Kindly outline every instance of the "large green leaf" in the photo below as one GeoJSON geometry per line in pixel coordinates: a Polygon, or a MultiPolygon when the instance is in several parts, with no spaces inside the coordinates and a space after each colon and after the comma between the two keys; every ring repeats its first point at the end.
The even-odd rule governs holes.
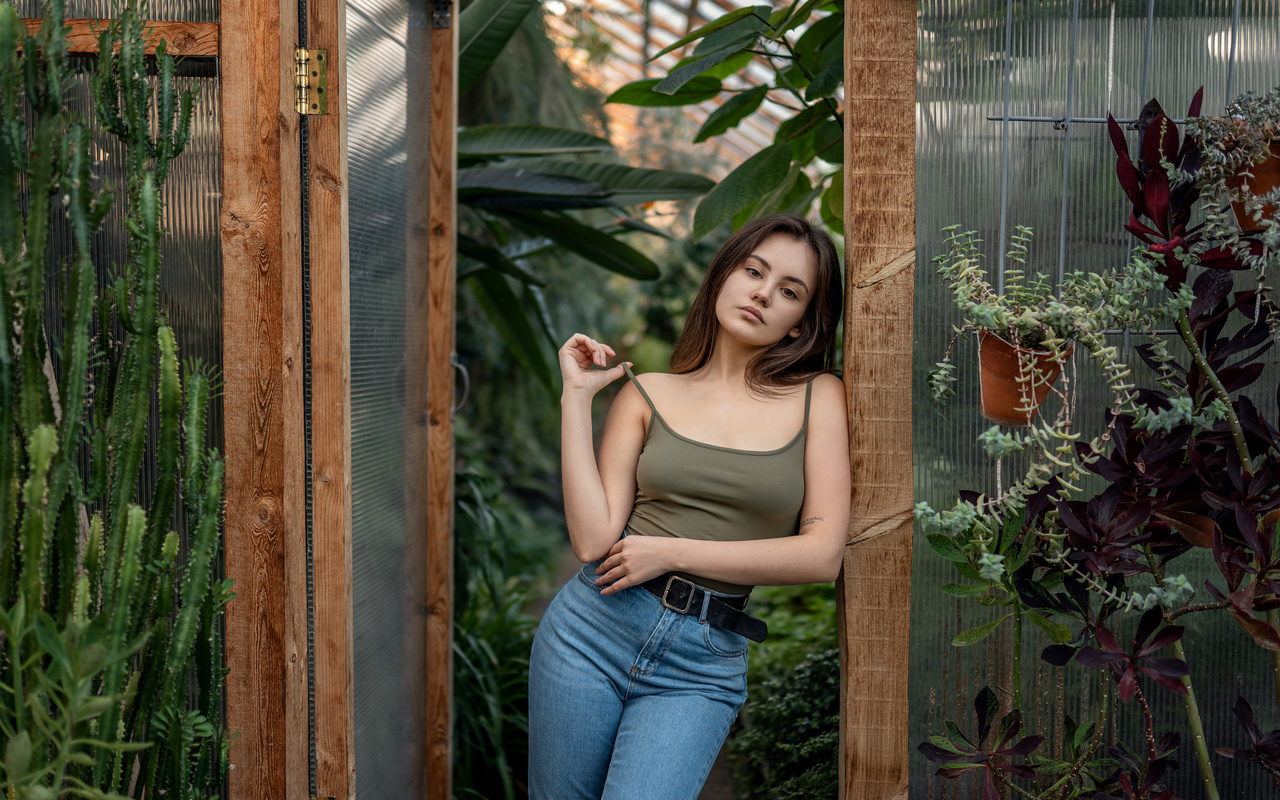
{"type": "Polygon", "coordinates": [[[962,632],[953,639],[951,645],[958,647],[968,646],[983,640],[995,631],[997,627],[1013,614],[1011,613],[990,622],[962,632]]]}
{"type": "Polygon", "coordinates": [[[511,353],[523,367],[537,378],[549,392],[553,391],[554,381],[549,362],[540,344],[541,339],[529,317],[529,312],[521,302],[504,276],[491,269],[484,269],[473,274],[467,282],[480,306],[503,339],[511,353]]]}
{"type": "Polygon", "coordinates": [[[613,147],[607,140],[583,132],[538,126],[486,125],[459,130],[457,144],[459,157],[494,158],[508,156],[527,156],[598,152],[613,152],[613,147]]]}
{"type": "Polygon", "coordinates": [[[815,131],[812,143],[813,154],[831,164],[842,164],[844,160],[843,129],[837,121],[830,119],[825,122],[815,131]]]}
{"type": "Polygon", "coordinates": [[[539,0],[476,0],[459,14],[459,48],[458,53],[459,91],[466,91],[487,71],[529,12],[538,5],[539,0]]]}
{"type": "Polygon", "coordinates": [[[600,266],[628,277],[644,280],[655,280],[661,274],[656,264],[646,256],[622,242],[596,229],[581,223],[565,215],[532,211],[506,211],[501,213],[528,233],[538,236],[544,236],[600,266]]]}
{"type": "Polygon", "coordinates": [[[689,105],[699,103],[716,96],[721,91],[722,85],[720,80],[705,75],[701,75],[691,79],[673,94],[664,94],[654,91],[661,79],[646,79],[626,84],[617,90],[606,99],[606,103],[618,103],[648,107],[689,105]]]}
{"type": "Polygon", "coordinates": [[[833,14],[812,24],[797,41],[794,48],[796,55],[800,62],[808,66],[815,65],[820,54],[829,42],[835,38],[843,35],[844,22],[842,14],[833,14]]]}
{"type": "Polygon", "coordinates": [[[775,142],[786,142],[817,130],[820,126],[830,118],[830,110],[824,105],[813,105],[798,112],[790,118],[779,125],[775,135],[775,142]]]}
{"type": "Polygon", "coordinates": [[[773,37],[774,39],[806,22],[816,8],[830,1],[828,0],[806,0],[799,8],[795,7],[800,4],[800,0],[795,0],[790,7],[774,13],[771,23],[774,30],[773,37]]]}
{"type": "Polygon", "coordinates": [[[1039,628],[1040,628],[1048,635],[1050,639],[1056,643],[1061,644],[1071,641],[1074,635],[1070,629],[1066,626],[1052,621],[1040,615],[1029,613],[1025,615],[1039,628]]]}
{"type": "Polygon", "coordinates": [[[620,164],[564,160],[548,158],[536,158],[508,162],[510,167],[516,167],[542,174],[564,176],[603,187],[608,193],[608,205],[627,206],[662,200],[684,200],[704,195],[714,187],[715,183],[706,177],[692,173],[631,167],[620,164]]]}
{"type": "Polygon", "coordinates": [[[940,587],[942,592],[954,597],[974,597],[979,596],[985,593],[989,587],[981,585],[952,583],[946,583],[940,587]]]}
{"type": "Polygon", "coordinates": [[[741,40],[739,48],[725,49],[704,57],[699,58],[691,63],[676,69],[654,86],[653,91],[666,95],[673,95],[693,79],[718,65],[740,54],[742,50],[755,42],[755,37],[748,39],[741,40]]]}
{"type": "Polygon", "coordinates": [[[843,81],[844,75],[844,66],[842,60],[835,60],[828,64],[818,72],[805,90],[805,99],[811,101],[832,95],[843,81]]]}
{"type": "Polygon", "coordinates": [[[965,561],[965,557],[959,547],[948,537],[943,534],[936,533],[926,534],[926,540],[935,553],[945,559],[952,562],[961,563],[965,561]]]}
{"type": "Polygon", "coordinates": [[[756,57],[754,53],[749,51],[740,51],[725,61],[705,71],[705,75],[722,80],[741,71],[756,57]]]}
{"type": "Polygon", "coordinates": [[[570,176],[550,174],[519,168],[480,167],[460,169],[457,174],[457,194],[459,201],[475,207],[489,209],[540,209],[595,208],[610,204],[610,192],[601,185],[570,176]]]}
{"type": "Polygon", "coordinates": [[[785,144],[775,144],[754,155],[733,171],[704,198],[695,212],[693,236],[695,240],[700,239],[723,222],[742,210],[749,207],[778,186],[787,176],[791,163],[791,147],[785,144]]]}
{"type": "Polygon", "coordinates": [[[737,94],[731,98],[710,114],[694,138],[694,143],[699,143],[713,136],[721,134],[734,127],[760,107],[769,91],[768,86],[758,86],[748,91],[737,94]]]}
{"type": "Polygon", "coordinates": [[[523,282],[539,286],[546,285],[543,280],[519,265],[500,250],[490,246],[463,234],[459,234],[457,238],[457,248],[459,253],[480,262],[486,266],[502,272],[523,282]]]}
{"type": "Polygon", "coordinates": [[[744,48],[744,42],[752,43],[762,34],[768,31],[767,14],[751,14],[705,37],[695,48],[692,54],[695,58],[702,58],[729,49],[736,51],[744,48]]]}
{"type": "Polygon", "coordinates": [[[832,177],[831,183],[824,194],[822,202],[822,214],[824,219],[830,218],[839,222],[830,226],[835,230],[843,231],[844,206],[844,182],[843,171],[837,171],[832,177]]]}
{"type": "Polygon", "coordinates": [[[757,6],[738,9],[727,14],[688,34],[669,45],[648,60],[652,61],[689,43],[707,36],[716,31],[727,27],[749,15],[755,15],[767,18],[772,10],[770,6],[757,6]]]}

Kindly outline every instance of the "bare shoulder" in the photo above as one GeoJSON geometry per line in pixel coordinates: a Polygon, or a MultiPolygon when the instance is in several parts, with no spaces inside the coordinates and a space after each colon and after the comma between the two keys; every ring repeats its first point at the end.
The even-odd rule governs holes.
{"type": "Polygon", "coordinates": [[[847,399],[844,385],[840,378],[830,373],[823,373],[814,378],[813,383],[810,418],[819,422],[826,420],[839,421],[843,423],[847,416],[847,399]]]}
{"type": "Polygon", "coordinates": [[[642,381],[646,393],[651,392],[647,376],[637,376],[636,382],[624,378],[610,405],[608,415],[609,420],[626,421],[630,423],[638,423],[643,430],[647,425],[650,407],[642,395],[637,383],[642,381]]]}
{"type": "Polygon", "coordinates": [[[823,402],[827,403],[835,401],[844,406],[846,396],[844,384],[839,377],[831,373],[823,373],[813,378],[813,398],[815,402],[823,402]]]}
{"type": "MultiPolygon", "coordinates": [[[[659,398],[664,398],[673,393],[680,391],[680,387],[685,384],[686,376],[660,372],[650,372],[636,375],[636,383],[656,402],[660,402],[659,398]]],[[[633,391],[637,387],[629,386],[633,391]]]]}

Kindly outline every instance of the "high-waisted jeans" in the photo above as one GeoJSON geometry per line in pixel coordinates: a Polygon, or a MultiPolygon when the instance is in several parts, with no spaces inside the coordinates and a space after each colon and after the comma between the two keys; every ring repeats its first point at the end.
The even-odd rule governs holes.
{"type": "Polygon", "coordinates": [[[705,622],[705,603],[701,613],[680,614],[663,606],[658,598],[638,586],[604,597],[593,583],[598,562],[588,564],[562,587],[543,616],[532,649],[529,684],[530,800],[695,800],[746,696],[747,639],[705,622]]]}

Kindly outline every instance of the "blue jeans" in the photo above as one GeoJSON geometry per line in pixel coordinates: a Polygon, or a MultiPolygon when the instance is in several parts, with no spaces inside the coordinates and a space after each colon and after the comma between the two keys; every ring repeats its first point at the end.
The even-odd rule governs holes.
{"type": "Polygon", "coordinates": [[[695,800],[746,696],[747,639],[705,622],[705,603],[701,614],[680,614],[663,606],[658,598],[638,586],[604,597],[593,583],[598,562],[588,564],[562,587],[543,616],[532,649],[529,680],[530,800],[695,800]]]}

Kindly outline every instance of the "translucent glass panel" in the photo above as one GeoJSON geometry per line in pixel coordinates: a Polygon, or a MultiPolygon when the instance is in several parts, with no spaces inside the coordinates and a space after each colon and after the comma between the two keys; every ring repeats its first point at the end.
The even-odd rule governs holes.
{"type": "MultiPolygon", "coordinates": [[[[165,236],[161,242],[160,304],[175,334],[180,361],[197,359],[210,367],[213,375],[221,374],[222,354],[221,317],[221,241],[219,231],[221,176],[218,86],[215,78],[177,78],[179,91],[192,91],[197,98],[192,120],[191,139],[183,153],[170,164],[170,173],[162,191],[165,236]]],[[[99,131],[92,120],[88,71],[94,67],[90,59],[72,59],[78,73],[69,84],[69,105],[93,130],[94,172],[102,188],[117,198],[92,242],[91,258],[97,270],[99,293],[108,285],[126,257],[125,208],[125,147],[111,134],[99,131]]],[[[55,215],[52,221],[52,258],[58,263],[73,251],[73,238],[66,218],[55,215]]],[[[222,441],[221,401],[215,397],[210,408],[207,443],[220,449],[222,441]]],[[[49,320],[60,320],[59,284],[53,280],[46,284],[49,320]]],[[[154,459],[143,459],[143,486],[150,486],[156,480],[154,459]]],[[[57,368],[59,342],[52,342],[51,356],[57,368]]]]}
{"type": "MultiPolygon", "coordinates": [[[[958,488],[995,492],[1021,467],[1010,459],[998,470],[976,447],[976,436],[990,425],[979,416],[975,348],[969,339],[957,343],[958,396],[940,413],[928,399],[926,373],[947,348],[958,313],[929,260],[943,251],[941,228],[954,222],[979,232],[994,277],[1015,224],[1035,228],[1029,268],[1057,278],[1064,271],[1102,269],[1122,263],[1133,241],[1121,226],[1129,211],[1115,179],[1115,157],[1100,119],[1110,112],[1120,119],[1135,119],[1147,98],[1157,97],[1172,116],[1181,120],[1196,89],[1204,85],[1206,112],[1221,109],[1229,95],[1247,89],[1266,90],[1280,81],[1280,7],[1269,0],[1240,0],[1238,25],[1233,22],[1235,1],[1061,0],[1031,4],[998,0],[924,0],[920,3],[917,138],[917,270],[914,422],[916,499],[948,506],[958,488]]],[[[928,548],[920,537],[914,552],[911,653],[912,745],[941,730],[945,718],[972,730],[972,699],[981,686],[1010,685],[1010,630],[967,649],[948,644],[958,632],[995,618],[971,601],[958,602],[937,589],[956,578],[955,571],[928,548]]],[[[1269,700],[1268,658],[1232,623],[1220,617],[1189,615],[1186,648],[1206,722],[1210,746],[1243,746],[1244,738],[1229,710],[1238,694],[1269,700]]],[[[1043,635],[1031,628],[1022,654],[1029,727],[1048,736],[1045,752],[1059,753],[1062,715],[1085,718],[1100,689],[1039,661],[1043,635]]],[[[1189,800],[1202,796],[1180,699],[1162,690],[1154,693],[1156,718],[1183,733],[1182,765],[1170,785],[1189,800]]],[[[1212,756],[1222,797],[1265,797],[1274,790],[1258,768],[1212,756]]],[[[913,750],[911,798],[977,798],[977,786],[932,778],[933,767],[913,750]]],[[[1082,419],[1097,418],[1108,398],[1080,355],[1067,374],[1082,419]]],[[[1207,560],[1189,577],[1196,586],[1211,573],[1207,560]]],[[[1126,349],[1128,339],[1117,333],[1113,342],[1126,349]]],[[[1110,731],[1135,742],[1132,730],[1110,731]]]]}
{"type": "MultiPolygon", "coordinates": [[[[219,0],[150,0],[147,19],[159,21],[219,22],[219,0]]],[[[105,19],[115,17],[123,4],[121,0],[66,0],[64,15],[66,19],[81,18],[105,19]]],[[[16,5],[21,16],[34,18],[43,16],[40,0],[17,0],[16,5]]]]}
{"type": "Polygon", "coordinates": [[[422,755],[411,744],[422,740],[407,729],[414,718],[405,681],[419,679],[422,666],[405,664],[405,535],[406,523],[404,413],[406,134],[406,38],[408,7],[404,0],[356,0],[347,4],[347,60],[350,251],[353,523],[353,610],[356,772],[359,796],[392,800],[410,797],[413,771],[420,768],[422,755]]]}

